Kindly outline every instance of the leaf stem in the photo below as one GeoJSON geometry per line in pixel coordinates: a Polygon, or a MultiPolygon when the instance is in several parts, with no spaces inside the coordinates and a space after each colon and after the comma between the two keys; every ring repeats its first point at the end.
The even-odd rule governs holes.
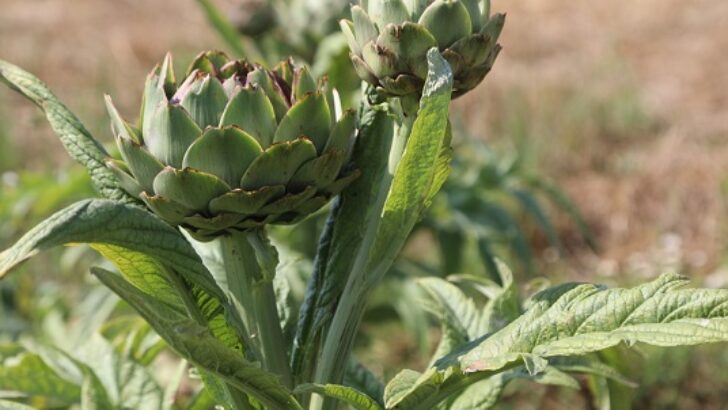
{"type": "MultiPolygon", "coordinates": [[[[380,218],[373,218],[368,225],[349,277],[338,304],[329,329],[325,337],[318,365],[314,377],[314,383],[340,383],[343,379],[356,334],[359,328],[369,295],[377,283],[369,278],[382,276],[379,272],[373,275],[365,270],[369,262],[370,253],[380,222],[380,218]]],[[[410,112],[403,115],[391,146],[388,168],[388,173],[382,181],[380,193],[373,206],[377,208],[377,213],[381,212],[395,172],[406,146],[416,115],[410,112]]],[[[315,395],[311,398],[310,410],[335,409],[335,401],[315,395]]],[[[392,264],[386,264],[384,271],[392,264]]]]}
{"type": "Polygon", "coordinates": [[[223,236],[209,242],[200,242],[188,237],[220,287],[226,294],[228,304],[244,325],[243,333],[247,333],[255,351],[264,368],[279,375],[283,384],[288,387],[292,386],[291,372],[288,361],[286,343],[280,323],[273,283],[278,262],[278,255],[276,249],[270,243],[264,230],[260,229],[223,236]]]}

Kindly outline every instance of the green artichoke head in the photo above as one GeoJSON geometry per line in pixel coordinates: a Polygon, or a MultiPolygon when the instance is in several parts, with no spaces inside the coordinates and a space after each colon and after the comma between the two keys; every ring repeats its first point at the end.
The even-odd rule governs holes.
{"type": "Polygon", "coordinates": [[[142,201],[156,214],[171,224],[184,227],[199,239],[210,239],[230,231],[256,228],[268,223],[281,224],[295,223],[323,206],[358,175],[349,160],[356,130],[356,119],[353,111],[339,113],[332,92],[327,91],[324,82],[316,82],[305,67],[295,67],[290,59],[269,70],[243,61],[231,60],[221,52],[211,51],[199,55],[191,65],[184,80],[179,84],[175,81],[170,55],[147,76],[139,129],[123,120],[107,95],[107,107],[122,160],[111,159],[106,163],[115,173],[124,189],[142,201]]]}
{"type": "Polygon", "coordinates": [[[384,95],[391,96],[420,95],[427,72],[426,52],[436,46],[451,66],[454,76],[453,97],[461,96],[479,84],[490,70],[501,48],[497,41],[506,19],[503,14],[490,15],[490,0],[362,0],[351,8],[352,20],[341,20],[341,27],[349,43],[352,61],[357,72],[363,80],[377,87],[384,95]]]}

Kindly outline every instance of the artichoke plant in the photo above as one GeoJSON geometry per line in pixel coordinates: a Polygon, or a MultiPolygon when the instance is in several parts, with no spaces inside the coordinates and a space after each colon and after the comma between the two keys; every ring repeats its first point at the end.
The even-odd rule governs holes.
{"type": "Polygon", "coordinates": [[[426,53],[430,48],[437,47],[450,65],[454,75],[453,98],[461,96],[479,84],[490,70],[501,48],[497,41],[506,19],[503,14],[490,15],[490,0],[367,0],[351,8],[352,20],[342,20],[340,24],[350,46],[352,61],[359,76],[365,81],[375,86],[386,96],[420,95],[427,72],[426,53]]]}
{"type": "Polygon", "coordinates": [[[227,232],[256,228],[268,223],[281,224],[295,223],[323,206],[359,174],[349,162],[357,122],[353,112],[335,113],[335,101],[323,82],[316,83],[306,67],[295,67],[291,60],[284,61],[271,70],[239,60],[231,60],[221,52],[211,51],[199,55],[191,65],[184,80],[178,85],[175,79],[170,55],[147,77],[139,128],[135,128],[123,120],[107,95],[107,105],[122,160],[111,159],[106,162],[129,193],[142,201],[155,213],[172,225],[182,226],[198,239],[205,240],[227,232]]]}

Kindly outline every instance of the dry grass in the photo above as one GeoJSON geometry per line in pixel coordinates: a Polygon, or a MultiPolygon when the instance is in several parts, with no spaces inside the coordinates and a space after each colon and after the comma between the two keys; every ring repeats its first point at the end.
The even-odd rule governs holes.
{"type": "Polygon", "coordinates": [[[541,168],[560,183],[574,198],[597,234],[603,250],[598,257],[583,254],[568,266],[581,270],[579,277],[588,278],[583,270],[611,274],[617,271],[635,271],[649,276],[656,274],[655,269],[644,269],[645,264],[662,265],[677,252],[682,259],[678,266],[695,273],[716,270],[724,253],[726,204],[720,189],[728,174],[728,58],[723,51],[728,47],[728,3],[718,0],[683,2],[676,0],[646,0],[627,4],[615,2],[577,2],[562,0],[529,0],[497,5],[509,13],[502,42],[506,48],[485,86],[461,103],[470,126],[481,133],[494,133],[492,124],[508,114],[508,96],[516,88],[530,108],[528,120],[536,123],[546,117],[555,130],[545,136],[535,127],[530,143],[540,147],[541,168]],[[620,111],[619,89],[627,86],[636,90],[638,102],[658,126],[625,128],[618,124],[620,116],[591,128],[593,118],[582,119],[581,135],[573,135],[571,116],[579,105],[614,100],[612,110],[620,111]]]}
{"type": "MultiPolygon", "coordinates": [[[[494,8],[508,12],[508,22],[502,41],[506,48],[486,84],[457,104],[470,128],[484,137],[502,141],[514,131],[511,110],[515,107],[526,113],[513,121],[525,124],[541,170],[557,180],[574,197],[598,236],[603,251],[597,256],[579,252],[565,265],[568,270],[608,274],[628,269],[652,275],[640,267],[655,260],[664,262],[663,245],[680,253],[681,264],[695,271],[708,272],[718,267],[723,251],[726,211],[720,189],[728,168],[728,121],[728,57],[728,3],[721,0],[643,0],[639,2],[578,2],[563,0],[523,0],[516,2],[496,2],[494,8]],[[648,124],[630,122],[631,108],[622,104],[635,104],[651,119],[648,124]],[[597,119],[602,101],[618,113],[597,119]],[[631,100],[623,103],[614,90],[635,90],[631,100]],[[594,103],[598,110],[582,109],[594,103]]],[[[146,72],[169,48],[187,60],[195,51],[221,45],[191,0],[122,0],[111,2],[92,0],[3,0],[3,12],[0,16],[0,56],[24,66],[44,79],[88,123],[95,134],[108,140],[100,93],[112,93],[124,113],[133,117],[146,72]]],[[[26,164],[35,168],[65,163],[65,157],[32,106],[3,91],[10,130],[26,164]]]]}
{"type": "MultiPolygon", "coordinates": [[[[101,93],[111,93],[125,114],[134,117],[144,79],[151,67],[163,57],[167,50],[172,50],[188,61],[195,50],[216,47],[216,38],[192,1],[158,0],[152,1],[136,0],[103,1],[87,0],[3,0],[3,11],[0,15],[0,57],[11,61],[31,71],[49,84],[56,94],[76,112],[99,138],[110,139],[103,106],[101,93]]],[[[48,130],[35,121],[39,120],[35,108],[16,97],[8,97],[11,107],[4,115],[12,119],[11,130],[18,142],[17,146],[30,165],[36,167],[51,160],[53,166],[66,161],[65,154],[61,151],[48,130]],[[27,135],[24,131],[30,129],[38,130],[34,135],[27,135]]]]}

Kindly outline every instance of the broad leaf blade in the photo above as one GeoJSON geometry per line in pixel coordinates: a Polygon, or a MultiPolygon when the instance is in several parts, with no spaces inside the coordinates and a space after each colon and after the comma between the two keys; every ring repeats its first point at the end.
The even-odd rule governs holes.
{"type": "Polygon", "coordinates": [[[118,275],[95,267],[91,272],[138,311],[178,354],[192,363],[209,371],[268,407],[286,409],[301,409],[300,405],[294,399],[290,391],[280,384],[277,376],[263,370],[257,365],[246,360],[240,353],[228,348],[210,334],[207,330],[185,316],[150,297],[125,281],[118,275]]]}
{"type": "Polygon", "coordinates": [[[106,340],[99,335],[95,335],[72,352],[66,352],[85,373],[84,379],[91,378],[92,385],[95,386],[97,400],[107,395],[107,400],[118,406],[123,406],[143,410],[155,410],[160,408],[163,400],[163,392],[150,373],[148,369],[130,358],[121,354],[106,340]]]}
{"type": "Polygon", "coordinates": [[[484,410],[492,408],[497,404],[504,389],[509,382],[518,379],[523,379],[533,381],[540,384],[559,386],[574,389],[578,389],[580,386],[574,378],[563,372],[553,367],[547,367],[543,372],[533,375],[524,369],[517,369],[501,373],[473,384],[464,390],[457,396],[448,409],[451,410],[484,410]]]}
{"type": "Polygon", "coordinates": [[[728,290],[708,289],[678,289],[686,283],[684,278],[678,275],[667,274],[654,281],[632,289],[605,289],[592,285],[565,285],[547,290],[533,297],[533,306],[527,313],[496,334],[462,355],[458,360],[463,368],[469,371],[477,371],[489,369],[502,358],[513,354],[533,353],[543,357],[577,355],[602,350],[624,342],[630,345],[639,342],[661,346],[675,346],[724,341],[728,341],[728,290]]]}
{"type": "Polygon", "coordinates": [[[24,351],[8,357],[3,356],[0,365],[0,390],[20,392],[30,396],[40,396],[52,399],[65,404],[75,403],[79,400],[81,392],[79,386],[57,374],[52,368],[48,366],[40,356],[34,353],[24,351]]]}
{"type": "Polygon", "coordinates": [[[353,388],[345,386],[332,384],[304,384],[299,386],[295,389],[295,393],[316,393],[321,395],[339,400],[348,404],[355,410],[382,410],[383,408],[373,399],[367,395],[353,388]]]}
{"type": "Polygon", "coordinates": [[[358,363],[355,359],[351,358],[346,372],[344,378],[344,385],[357,389],[368,396],[374,399],[381,405],[383,404],[383,400],[384,386],[380,380],[367,368],[360,363],[358,363]]]}
{"type": "Polygon", "coordinates": [[[151,257],[143,253],[131,251],[125,248],[113,245],[96,244],[91,246],[115,265],[128,281],[141,290],[150,295],[168,304],[182,306],[180,298],[170,281],[169,276],[172,273],[167,272],[163,265],[151,257]]]}
{"type": "Polygon", "coordinates": [[[391,187],[384,205],[376,237],[369,256],[369,269],[363,269],[373,277],[367,279],[374,282],[387,270],[398,253],[424,210],[443,182],[447,172],[449,152],[447,148],[448,140],[448,115],[453,79],[453,75],[448,64],[435,48],[428,52],[428,73],[419,110],[404,152],[395,172],[391,187]]]}
{"type": "Polygon", "coordinates": [[[370,107],[362,117],[352,161],[362,168],[362,175],[349,186],[334,203],[332,210],[321,237],[314,265],[314,273],[309,283],[304,302],[300,309],[292,357],[292,367],[295,374],[302,380],[310,380],[311,365],[315,363],[318,345],[321,341],[323,329],[330,320],[348,278],[344,273],[352,270],[354,257],[361,247],[368,226],[379,216],[374,208],[362,212],[361,204],[362,198],[377,198],[380,194],[382,182],[386,175],[387,157],[393,136],[393,119],[390,113],[382,107],[370,107]]]}
{"type": "Polygon", "coordinates": [[[69,111],[43,83],[33,75],[10,63],[0,60],[0,79],[33,102],[44,112],[51,127],[60,139],[70,156],[87,168],[94,184],[103,197],[114,200],[128,202],[136,202],[133,198],[120,188],[116,177],[105,164],[105,160],[109,156],[100,143],[94,139],[90,133],[73,113],[69,111]]]}
{"type": "Polygon", "coordinates": [[[0,408],[1,408],[5,410],[38,410],[34,407],[23,404],[7,400],[0,400],[0,408]]]}
{"type": "Polygon", "coordinates": [[[220,298],[222,294],[192,248],[180,233],[152,214],[138,207],[107,200],[87,200],[76,203],[53,215],[24,235],[14,246],[0,254],[0,279],[14,268],[40,251],[57,246],[74,243],[83,243],[111,245],[152,256],[159,261],[182,274],[191,282],[203,288],[207,292],[220,298]]]}
{"type": "Polygon", "coordinates": [[[418,280],[419,284],[428,296],[423,301],[423,307],[435,316],[441,324],[442,334],[440,341],[434,354],[433,361],[438,359],[452,352],[455,348],[468,342],[475,337],[470,333],[479,331],[480,314],[472,300],[456,286],[443,279],[434,277],[429,277],[418,280]]]}
{"type": "Polygon", "coordinates": [[[587,284],[566,284],[543,291],[533,297],[528,310],[516,320],[495,334],[480,338],[445,357],[412,384],[407,392],[399,395],[393,404],[402,408],[428,409],[446,398],[481,380],[516,367],[525,366],[533,376],[547,369],[545,357],[576,356],[598,351],[623,343],[630,345],[638,342],[662,346],[673,346],[728,341],[728,290],[716,289],[681,289],[687,281],[679,275],[667,274],[652,282],[630,289],[609,289],[587,284]]]}

